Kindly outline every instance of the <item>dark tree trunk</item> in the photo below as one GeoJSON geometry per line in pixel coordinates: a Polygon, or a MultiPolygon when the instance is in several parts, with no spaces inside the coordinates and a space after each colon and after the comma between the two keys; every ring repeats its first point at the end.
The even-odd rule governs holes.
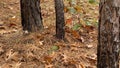
{"type": "Polygon", "coordinates": [[[64,39],[65,34],[64,25],[65,27],[64,14],[64,5],[63,0],[55,0],[55,4],[56,18],[56,37],[59,39],[64,39]]]}
{"type": "Polygon", "coordinates": [[[120,0],[100,0],[100,8],[99,12],[100,12],[99,22],[99,26],[98,41],[98,49],[97,53],[98,51],[97,58],[98,56],[97,61],[97,68],[119,68],[119,52],[120,46],[119,41],[120,37],[119,35],[120,31],[119,26],[120,28],[119,22],[120,24],[120,0]]]}
{"type": "Polygon", "coordinates": [[[20,0],[21,10],[21,17],[22,21],[20,22],[22,22],[23,30],[27,30],[29,32],[34,32],[38,31],[38,32],[43,29],[43,26],[41,14],[40,1],[41,0],[20,0]]]}

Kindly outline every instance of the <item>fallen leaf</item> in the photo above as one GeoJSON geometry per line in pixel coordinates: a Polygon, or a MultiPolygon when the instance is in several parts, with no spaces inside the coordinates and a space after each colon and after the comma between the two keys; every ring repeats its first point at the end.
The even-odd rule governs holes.
{"type": "Polygon", "coordinates": [[[18,26],[14,23],[11,23],[7,26],[10,27],[18,26]]]}
{"type": "Polygon", "coordinates": [[[5,27],[4,26],[0,26],[0,30],[5,30],[5,27]]]}
{"type": "Polygon", "coordinates": [[[66,20],[66,26],[67,24],[71,25],[72,23],[72,18],[70,18],[66,20]]]}
{"type": "Polygon", "coordinates": [[[44,56],[44,61],[47,63],[52,63],[52,57],[48,56],[44,56]]]}
{"type": "Polygon", "coordinates": [[[55,45],[51,47],[51,50],[54,51],[58,50],[59,48],[60,47],[55,45]]]}
{"type": "Polygon", "coordinates": [[[85,46],[89,47],[87,48],[92,48],[94,46],[90,44],[89,44],[85,46]]]}
{"type": "Polygon", "coordinates": [[[39,44],[42,45],[43,45],[43,42],[45,41],[39,41],[39,44]]]}
{"type": "Polygon", "coordinates": [[[79,68],[85,68],[85,67],[81,62],[79,65],[79,68]]]}
{"type": "Polygon", "coordinates": [[[68,7],[64,7],[64,12],[68,12],[69,11],[68,7]]]}
{"type": "Polygon", "coordinates": [[[72,34],[76,39],[80,39],[80,35],[79,32],[76,31],[74,30],[73,29],[72,34]]]}

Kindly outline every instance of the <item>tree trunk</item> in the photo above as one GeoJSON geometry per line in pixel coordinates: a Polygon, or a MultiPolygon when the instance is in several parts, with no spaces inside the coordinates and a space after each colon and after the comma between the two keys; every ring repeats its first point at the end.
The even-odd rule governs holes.
{"type": "Polygon", "coordinates": [[[23,20],[21,20],[23,28],[23,30],[27,30],[29,32],[34,32],[38,31],[38,32],[43,29],[43,25],[42,21],[41,12],[40,4],[40,0],[20,0],[21,10],[21,19],[23,20]]]}
{"type": "Polygon", "coordinates": [[[59,39],[64,39],[65,32],[64,28],[65,24],[64,17],[64,5],[63,0],[55,0],[55,4],[56,18],[56,37],[59,39]]]}
{"type": "Polygon", "coordinates": [[[99,9],[100,7],[99,14],[100,12],[99,22],[99,26],[98,41],[98,49],[97,53],[98,51],[97,58],[98,56],[97,61],[97,68],[119,68],[119,52],[120,46],[119,41],[120,37],[119,35],[120,31],[119,27],[120,28],[119,24],[120,22],[120,0],[100,0],[100,5],[99,9]]]}

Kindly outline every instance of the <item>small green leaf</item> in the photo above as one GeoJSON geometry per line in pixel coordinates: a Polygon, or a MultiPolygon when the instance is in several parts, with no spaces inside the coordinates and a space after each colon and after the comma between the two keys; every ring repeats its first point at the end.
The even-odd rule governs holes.
{"type": "Polygon", "coordinates": [[[75,24],[72,29],[74,30],[78,30],[80,28],[80,24],[75,24]]]}
{"type": "Polygon", "coordinates": [[[98,22],[97,23],[96,21],[95,26],[98,27],[98,22]]]}
{"type": "Polygon", "coordinates": [[[87,21],[86,20],[86,25],[91,26],[92,25],[91,22],[87,21]]]}
{"type": "Polygon", "coordinates": [[[75,0],[71,0],[71,4],[74,5],[76,5],[76,1],[75,0]]]}
{"type": "Polygon", "coordinates": [[[97,2],[94,0],[89,0],[89,3],[93,4],[93,3],[97,2]]]}
{"type": "Polygon", "coordinates": [[[48,54],[52,54],[54,52],[52,50],[48,50],[48,54]]]}
{"type": "Polygon", "coordinates": [[[69,7],[69,12],[72,14],[76,13],[76,11],[74,7],[69,7]]]}
{"type": "Polygon", "coordinates": [[[59,49],[59,47],[55,45],[50,48],[52,49],[50,50],[55,51],[59,49]]]}

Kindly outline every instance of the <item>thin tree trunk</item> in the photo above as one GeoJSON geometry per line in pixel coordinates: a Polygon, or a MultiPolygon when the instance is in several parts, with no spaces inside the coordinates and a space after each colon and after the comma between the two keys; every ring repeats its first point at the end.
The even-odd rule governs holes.
{"type": "Polygon", "coordinates": [[[22,22],[23,30],[26,30],[30,32],[34,32],[38,31],[38,32],[43,29],[43,26],[41,14],[40,1],[41,0],[20,0],[21,10],[21,17],[22,21],[20,22],[22,22]]]}
{"type": "Polygon", "coordinates": [[[119,52],[120,46],[119,41],[120,37],[119,35],[120,31],[119,26],[120,28],[119,22],[120,24],[120,0],[100,0],[100,5],[99,9],[100,8],[99,12],[100,12],[99,22],[99,26],[98,41],[98,49],[97,53],[98,51],[97,58],[98,56],[97,61],[97,68],[119,68],[119,52]]]}
{"type": "Polygon", "coordinates": [[[56,37],[59,39],[64,39],[65,34],[64,25],[65,27],[64,14],[64,5],[63,0],[55,0],[55,4],[56,18],[56,37]]]}

